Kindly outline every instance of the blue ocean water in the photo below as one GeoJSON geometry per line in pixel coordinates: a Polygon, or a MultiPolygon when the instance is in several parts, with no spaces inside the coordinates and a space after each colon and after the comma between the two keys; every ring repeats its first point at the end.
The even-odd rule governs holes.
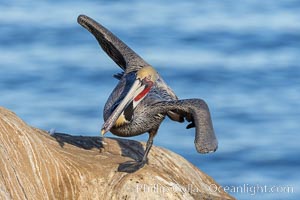
{"type": "MultiPolygon", "coordinates": [[[[300,126],[300,2],[295,0],[260,1],[256,0],[232,1],[234,0],[218,1],[203,0],[199,1],[143,1],[133,0],[117,1],[89,0],[85,1],[55,0],[32,1],[11,0],[6,2],[0,2],[0,59],[1,75],[0,88],[1,94],[0,105],[10,109],[15,112],[30,125],[46,130],[53,128],[60,132],[82,135],[98,135],[103,122],[102,111],[107,98],[118,81],[111,76],[121,71],[100,48],[97,42],[87,31],[77,24],[76,19],[79,14],[85,14],[92,17],[110,29],[145,59],[155,67],[180,98],[203,98],[208,104],[212,114],[215,131],[219,140],[219,148],[216,153],[207,155],[198,155],[193,144],[194,130],[186,130],[184,125],[165,119],[154,141],[155,145],[165,147],[182,155],[212,177],[238,199],[295,199],[299,198],[300,182],[299,130],[300,126]],[[247,189],[242,191],[233,191],[238,187],[247,189]]],[[[131,139],[147,141],[147,134],[131,139]]]]}

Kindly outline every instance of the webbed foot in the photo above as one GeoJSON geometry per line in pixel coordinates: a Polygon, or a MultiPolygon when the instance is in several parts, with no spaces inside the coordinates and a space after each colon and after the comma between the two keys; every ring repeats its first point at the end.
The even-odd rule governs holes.
{"type": "Polygon", "coordinates": [[[120,172],[124,172],[131,173],[135,172],[143,167],[144,167],[144,165],[148,162],[141,160],[143,161],[128,161],[120,164],[118,168],[119,173],[120,172]]]}

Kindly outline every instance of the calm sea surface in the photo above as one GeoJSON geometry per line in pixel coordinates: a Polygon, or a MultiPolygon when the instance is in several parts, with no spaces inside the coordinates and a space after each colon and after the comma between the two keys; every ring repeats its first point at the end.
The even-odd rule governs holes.
{"type": "MultiPolygon", "coordinates": [[[[180,154],[211,176],[223,186],[232,189],[239,187],[247,190],[228,191],[234,196],[240,199],[295,199],[299,198],[300,182],[300,121],[300,1],[289,0],[199,1],[137,1],[104,1],[100,0],[74,1],[69,0],[41,1],[11,0],[0,3],[0,88],[1,94],[0,105],[10,109],[15,112],[30,125],[46,130],[54,128],[58,131],[81,135],[89,135],[98,136],[103,121],[102,110],[108,96],[118,82],[111,75],[120,71],[116,64],[101,50],[96,41],[87,31],[77,24],[76,19],[79,14],[89,15],[110,29],[157,69],[180,98],[204,98],[210,107],[216,134],[219,140],[219,148],[216,153],[208,155],[199,155],[195,150],[193,142],[195,130],[186,130],[184,125],[165,119],[155,140],[155,145],[167,148],[180,154]]],[[[131,139],[147,141],[147,134],[131,139]]]]}

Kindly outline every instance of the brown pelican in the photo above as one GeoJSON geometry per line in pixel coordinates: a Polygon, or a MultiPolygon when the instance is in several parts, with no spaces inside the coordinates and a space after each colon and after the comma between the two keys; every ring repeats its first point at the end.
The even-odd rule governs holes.
{"type": "Polygon", "coordinates": [[[199,153],[205,153],[214,152],[217,148],[217,140],[215,136],[209,110],[207,104],[201,99],[191,99],[179,100],[173,91],[169,88],[155,69],[112,33],[104,27],[89,17],[84,15],[80,15],[77,22],[94,35],[101,47],[110,57],[123,71],[123,72],[113,76],[119,80],[119,82],[109,97],[104,108],[104,122],[101,132],[104,134],[109,131],[115,135],[125,137],[135,136],[148,132],[149,136],[143,158],[138,163],[141,168],[147,161],[147,156],[153,143],[153,139],[157,132],[161,123],[166,116],[175,121],[182,122],[186,120],[191,123],[186,128],[191,128],[195,127],[195,139],[194,141],[196,149],[199,153]]]}

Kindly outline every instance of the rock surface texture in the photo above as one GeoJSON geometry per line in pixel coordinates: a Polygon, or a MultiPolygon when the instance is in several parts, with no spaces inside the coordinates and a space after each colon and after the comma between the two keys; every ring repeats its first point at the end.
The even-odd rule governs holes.
{"type": "Polygon", "coordinates": [[[13,112],[0,107],[0,199],[119,199],[215,199],[234,199],[224,192],[214,190],[218,185],[215,181],[180,156],[162,148],[154,147],[150,153],[148,165],[132,173],[120,172],[118,168],[125,163],[142,157],[144,144],[130,140],[95,137],[87,137],[58,134],[50,135],[44,131],[29,126],[16,116],[13,112]]]}

